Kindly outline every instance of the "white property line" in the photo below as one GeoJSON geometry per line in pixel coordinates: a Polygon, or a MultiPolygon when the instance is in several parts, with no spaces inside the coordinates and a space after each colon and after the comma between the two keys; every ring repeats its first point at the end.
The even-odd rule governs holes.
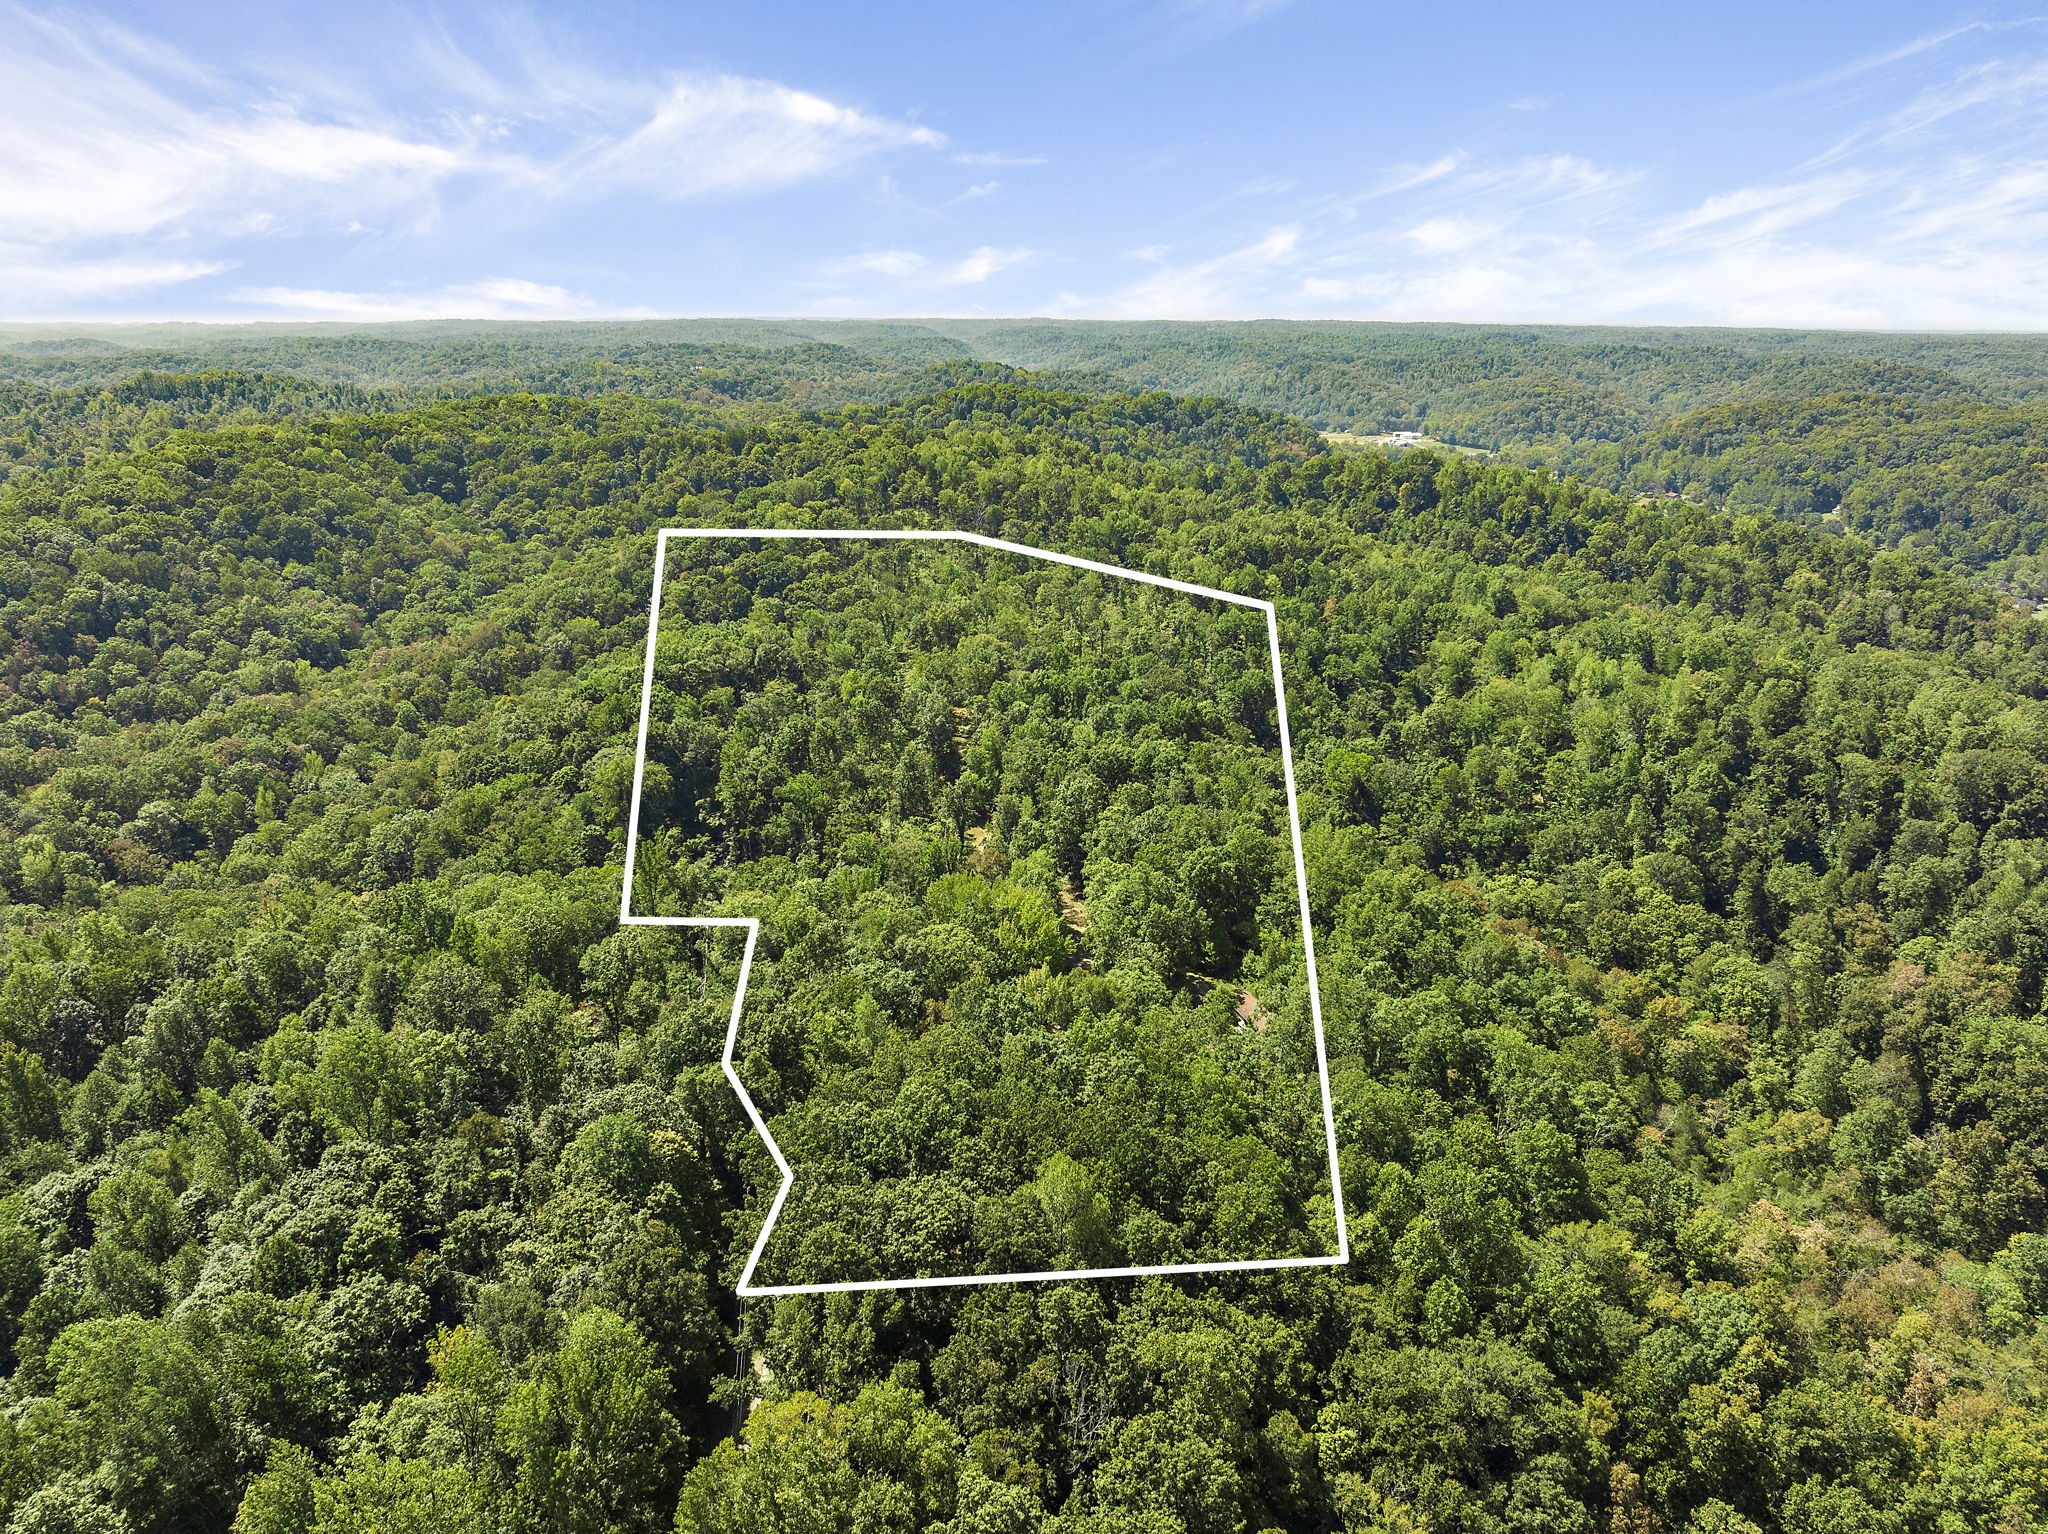
{"type": "Polygon", "coordinates": [[[720,1065],[779,1170],[781,1183],[736,1287],[738,1295],[750,1297],[1213,1272],[1235,1272],[1348,1264],[1350,1254],[1321,1005],[1275,608],[1267,601],[968,532],[947,530],[882,530],[662,528],[658,534],[620,912],[622,926],[745,928],[745,947],[720,1065]],[[760,932],[755,918],[640,916],[631,912],[633,881],[656,662],[656,642],[670,538],[725,538],[957,542],[1045,561],[1258,610],[1265,616],[1275,689],[1285,787],[1337,1234],[1339,1250],[1333,1255],[1183,1264],[783,1285],[754,1285],[753,1276],[794,1181],[794,1173],[735,1069],[734,1054],[745,991],[760,932]]]}

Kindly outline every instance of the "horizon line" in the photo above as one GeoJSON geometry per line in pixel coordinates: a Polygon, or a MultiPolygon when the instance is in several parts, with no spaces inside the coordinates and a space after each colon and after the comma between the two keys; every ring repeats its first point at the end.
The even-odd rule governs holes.
{"type": "Polygon", "coordinates": [[[625,326],[724,322],[783,325],[928,325],[937,324],[1115,326],[1150,325],[1191,326],[1299,325],[1404,328],[1451,327],[1475,329],[1733,332],[1749,334],[2048,338],[2048,327],[1847,326],[1782,322],[1744,324],[1738,321],[1607,320],[1290,315],[1285,314],[1185,316],[1171,315],[1077,316],[1025,313],[900,314],[729,312],[624,312],[608,314],[511,316],[454,313],[387,318],[283,316],[0,318],[0,332],[31,330],[111,330],[177,327],[196,329],[286,329],[380,330],[439,325],[519,327],[625,326]]]}

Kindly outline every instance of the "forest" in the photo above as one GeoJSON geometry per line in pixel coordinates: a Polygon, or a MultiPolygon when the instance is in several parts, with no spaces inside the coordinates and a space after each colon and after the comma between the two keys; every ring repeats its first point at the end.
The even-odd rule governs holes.
{"type": "Polygon", "coordinates": [[[1410,430],[1586,480],[1625,495],[1692,499],[1735,511],[1766,511],[1915,552],[2035,604],[2048,601],[2048,344],[2040,336],[1322,322],[817,321],[670,320],[536,324],[436,321],[384,326],[0,326],[0,475],[150,443],[181,427],[527,390],[590,397],[616,392],[715,405],[790,408],[806,413],[907,400],[1011,366],[1039,371],[1057,388],[1223,398],[1354,436],[1410,430]]]}
{"type": "MultiPolygon", "coordinates": [[[[673,346],[834,346],[897,383],[840,400],[488,383],[520,336],[463,384],[427,334],[417,369],[346,377],[292,367],[287,337],[259,374],[186,351],[126,365],[95,342],[7,353],[15,469],[0,488],[0,931],[0,1505],[9,1534],[446,1530],[1314,1534],[2022,1534],[2048,1525],[2048,628],[1949,550],[1742,493],[1751,443],[1699,432],[1734,476],[1714,495],[1617,494],[1546,464],[1330,449],[1312,419],[970,357],[880,356],[856,330],[770,342],[740,329],[673,346]],[[776,1178],[720,1071],[732,954],[694,932],[617,922],[656,531],[663,526],[956,527],[1272,601],[1279,620],[1353,1258],[1341,1268],[739,1300],[732,1290],[776,1178]]],[[[1227,622],[1083,591],[985,593],[784,552],[702,561],[669,597],[639,909],[756,914],[768,965],[743,1067],[826,1176],[789,1271],[1013,1253],[1017,1261],[1326,1239],[1304,1141],[1302,1000],[1270,819],[1269,695],[1227,622]],[[917,1217],[877,1231],[876,1187],[917,1217]]],[[[2033,388],[2019,351],[1930,344],[1885,366],[1940,368],[2022,412],[2033,388]]],[[[1748,408],[1705,384],[1683,410],[1748,408]]]]}
{"type": "Polygon", "coordinates": [[[1265,623],[1259,612],[960,544],[717,540],[671,544],[639,824],[653,835],[634,863],[640,914],[756,915],[764,935],[738,1040],[771,1130],[800,1172],[754,1282],[805,1284],[1306,1257],[1338,1250],[1300,932],[1265,623]]]}

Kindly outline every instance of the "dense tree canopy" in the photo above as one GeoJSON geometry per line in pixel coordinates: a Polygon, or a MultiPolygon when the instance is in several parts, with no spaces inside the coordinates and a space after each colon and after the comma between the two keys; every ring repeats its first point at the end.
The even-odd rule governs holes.
{"type": "MultiPolygon", "coordinates": [[[[2048,894],[2048,626],[1908,551],[1685,501],[1643,503],[1492,462],[1330,453],[1290,421],[1212,402],[1063,392],[991,378],[813,420],[638,398],[510,396],[212,427],[23,474],[0,491],[0,879],[7,897],[0,976],[0,1497],[10,1529],[1360,1530],[1902,1531],[2048,1527],[2048,894]],[[656,526],[959,526],[1273,600],[1280,613],[1355,1254],[1344,1270],[806,1297],[739,1309],[730,1292],[774,1177],[716,1068],[731,956],[693,935],[615,921],[656,526]]],[[[952,691],[1017,614],[961,602],[916,708],[888,715],[891,775],[862,779],[778,710],[774,665],[845,679],[871,665],[750,610],[677,613],[648,901],[761,901],[779,942],[759,1079],[803,1080],[810,1144],[875,1156],[987,1090],[1031,1090],[1037,1063],[992,1077],[975,1039],[1035,1027],[1183,1091],[1184,1135],[1214,1156],[1289,1098],[1301,1041],[1272,888],[1180,854],[1178,820],[1254,787],[1261,696],[1096,676],[1020,712],[952,691]],[[1116,758],[1094,713],[1152,716],[1172,750],[1116,758]],[[890,838],[824,845],[845,799],[896,806],[890,838]],[[749,769],[786,737],[808,754],[764,797],[749,769]],[[1269,1005],[1269,1028],[1242,1027],[1214,979],[1269,1005]]],[[[1083,1122],[1006,1211],[1043,1253],[1130,1237],[1121,1158],[1157,1126],[1134,1114],[1083,1122]]],[[[1269,1186],[1249,1160],[1204,1215],[1269,1186]]],[[[1132,602],[1132,623],[1151,654],[1167,609],[1132,602]]],[[[1206,640],[1173,667],[1230,668],[1206,640]]],[[[905,675],[878,644],[873,687],[905,675]]]]}
{"type": "Polygon", "coordinates": [[[637,898],[650,913],[754,915],[764,926],[740,1041],[751,1083],[799,1176],[758,1280],[816,1282],[1300,1256],[1336,1250],[1263,614],[1240,607],[960,544],[714,539],[672,544],[651,721],[637,898]]]}

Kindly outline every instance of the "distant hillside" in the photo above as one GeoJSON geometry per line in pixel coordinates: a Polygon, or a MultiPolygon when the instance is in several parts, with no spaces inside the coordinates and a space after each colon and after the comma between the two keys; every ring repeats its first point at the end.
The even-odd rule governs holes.
{"type": "Polygon", "coordinates": [[[1918,549],[1940,562],[1978,571],[2024,596],[2047,597],[2048,403],[2036,401],[2017,407],[1981,399],[1844,392],[1803,399],[1768,399],[1716,405],[1683,414],[1618,441],[1580,441],[1516,449],[1514,455],[1625,493],[1677,492],[1690,498],[1856,531],[1884,544],[1918,549]]]}
{"type": "Polygon", "coordinates": [[[297,414],[329,408],[321,391],[293,396],[270,381],[136,401],[101,394],[142,374],[233,373],[363,391],[391,407],[483,393],[632,394],[704,404],[757,403],[816,413],[852,404],[893,402],[961,378],[976,362],[1048,373],[1064,388],[1212,396],[1293,415],[1320,429],[1365,434],[1411,429],[1637,494],[1667,493],[1862,530],[1885,544],[1909,544],[2016,594],[2048,599],[2048,476],[2033,466],[2048,461],[2048,336],[1268,322],[662,320],[550,324],[443,321],[372,327],[330,325],[1,327],[0,471],[82,460],[93,452],[160,439],[166,430],[243,418],[225,399],[239,387],[259,414],[297,414]]]}

